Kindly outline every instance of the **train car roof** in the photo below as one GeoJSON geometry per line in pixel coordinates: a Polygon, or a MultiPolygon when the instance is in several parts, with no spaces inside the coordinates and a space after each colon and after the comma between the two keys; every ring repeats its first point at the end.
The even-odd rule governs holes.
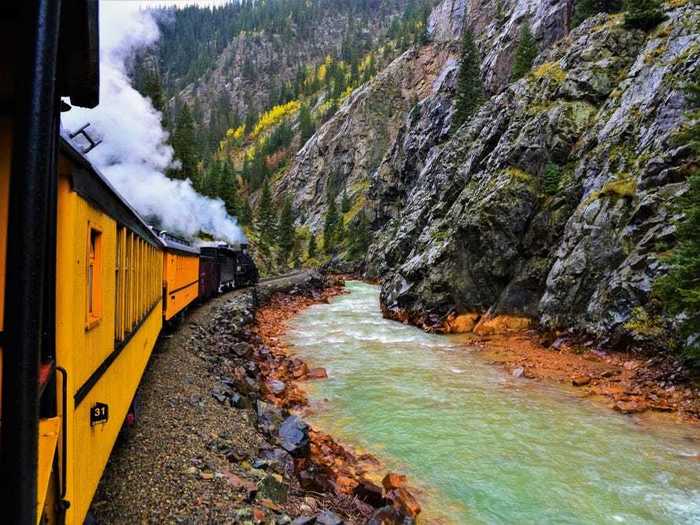
{"type": "Polygon", "coordinates": [[[164,244],[161,238],[156,235],[138,213],[119,193],[106,178],[85,156],[73,143],[69,137],[61,131],[60,151],[74,163],[71,171],[72,189],[82,197],[131,230],[152,244],[162,249],[164,244]]]}
{"type": "Polygon", "coordinates": [[[202,253],[209,253],[214,252],[218,254],[220,252],[224,253],[235,254],[237,251],[230,246],[226,244],[214,244],[212,245],[205,245],[201,246],[202,253]]]}
{"type": "Polygon", "coordinates": [[[167,251],[178,252],[187,255],[200,255],[200,249],[191,245],[191,244],[184,240],[168,234],[163,231],[159,237],[164,246],[167,251]]]}

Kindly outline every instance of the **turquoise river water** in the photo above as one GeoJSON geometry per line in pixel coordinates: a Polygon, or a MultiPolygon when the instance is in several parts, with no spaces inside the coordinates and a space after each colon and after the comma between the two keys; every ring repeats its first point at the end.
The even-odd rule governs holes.
{"type": "Polygon", "coordinates": [[[313,410],[310,420],[314,426],[359,449],[377,455],[386,467],[407,473],[424,507],[422,523],[557,524],[700,524],[700,463],[692,457],[700,453],[700,436],[697,429],[672,425],[667,428],[642,428],[637,420],[596,406],[560,388],[511,377],[496,366],[487,364],[459,338],[426,334],[416,328],[383,319],[379,309],[377,287],[357,282],[348,282],[350,294],[334,298],[331,303],[313,306],[293,319],[286,337],[293,351],[312,365],[326,367],[330,378],[308,384],[313,410]]]}

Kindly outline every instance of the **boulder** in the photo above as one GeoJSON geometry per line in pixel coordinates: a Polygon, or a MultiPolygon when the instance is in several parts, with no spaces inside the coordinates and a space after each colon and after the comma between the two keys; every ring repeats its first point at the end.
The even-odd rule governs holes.
{"type": "Polygon", "coordinates": [[[415,518],[421,511],[421,507],[413,495],[405,488],[397,488],[387,492],[387,499],[389,499],[397,509],[408,516],[415,518]]]}
{"type": "Polygon", "coordinates": [[[230,351],[239,358],[246,358],[250,357],[253,353],[254,347],[250,344],[246,342],[238,342],[230,347],[230,351]]]}
{"type": "Polygon", "coordinates": [[[286,384],[282,381],[274,379],[267,382],[266,385],[270,392],[276,395],[280,395],[284,392],[286,388],[286,384]]]}
{"type": "Polygon", "coordinates": [[[328,377],[327,373],[325,369],[325,368],[320,367],[316,367],[309,370],[307,374],[307,378],[310,379],[324,379],[328,377]]]}
{"type": "Polygon", "coordinates": [[[406,487],[407,483],[407,477],[402,474],[392,472],[388,472],[382,480],[382,484],[385,490],[389,491],[394,489],[406,487]]]}
{"type": "Polygon", "coordinates": [[[256,410],[257,424],[262,430],[271,434],[274,433],[275,429],[279,427],[283,420],[283,414],[281,409],[268,403],[258,400],[256,404],[256,410]]]}
{"type": "Polygon", "coordinates": [[[311,525],[315,523],[317,519],[313,516],[299,516],[292,521],[292,525],[311,525]]]}
{"type": "Polygon", "coordinates": [[[632,400],[626,401],[621,400],[616,402],[613,407],[613,409],[623,414],[632,414],[641,413],[647,410],[648,406],[644,402],[632,400]]]}
{"type": "Polygon", "coordinates": [[[584,386],[590,384],[591,380],[591,377],[587,375],[577,375],[572,378],[572,385],[578,387],[584,386]]]}
{"type": "Polygon", "coordinates": [[[325,475],[319,471],[315,466],[312,465],[308,468],[300,471],[298,475],[299,482],[303,489],[316,492],[323,492],[331,488],[329,483],[327,483],[327,479],[325,475]]]}
{"type": "Polygon", "coordinates": [[[257,485],[257,492],[258,498],[268,499],[275,503],[286,503],[288,497],[289,487],[284,480],[279,474],[272,473],[266,475],[257,485]]]}
{"type": "Polygon", "coordinates": [[[413,525],[416,523],[415,519],[405,515],[399,510],[390,505],[388,505],[376,510],[370,517],[366,523],[366,525],[413,525]]]}
{"type": "Polygon", "coordinates": [[[227,397],[225,393],[217,391],[213,391],[212,393],[212,397],[221,404],[225,403],[227,399],[227,397]]]}
{"type": "Polygon", "coordinates": [[[260,450],[259,454],[259,458],[267,462],[269,468],[283,475],[291,476],[294,472],[294,461],[291,455],[285,450],[281,448],[275,448],[273,449],[268,448],[260,450]]]}
{"type": "Polygon", "coordinates": [[[295,415],[286,418],[279,428],[278,436],[281,446],[294,457],[301,457],[307,455],[309,451],[309,426],[302,419],[295,415]]]}

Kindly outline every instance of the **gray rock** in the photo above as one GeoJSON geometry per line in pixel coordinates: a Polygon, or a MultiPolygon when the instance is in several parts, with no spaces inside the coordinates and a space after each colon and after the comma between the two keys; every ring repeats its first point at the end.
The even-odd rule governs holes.
{"type": "Polygon", "coordinates": [[[235,354],[238,358],[246,358],[251,356],[254,350],[253,346],[248,343],[244,342],[239,342],[231,346],[231,352],[235,354]]]}
{"type": "Polygon", "coordinates": [[[316,523],[320,525],[342,525],[344,522],[341,517],[333,512],[326,510],[324,510],[316,516],[316,523]]]}
{"type": "Polygon", "coordinates": [[[256,414],[258,426],[265,431],[271,434],[275,432],[275,431],[283,421],[283,414],[281,409],[268,403],[258,400],[256,404],[256,414]]]}
{"type": "Polygon", "coordinates": [[[283,381],[277,380],[271,380],[267,382],[268,389],[274,394],[278,395],[283,393],[286,389],[286,385],[283,381]]]}
{"type": "Polygon", "coordinates": [[[316,518],[313,516],[301,516],[296,518],[292,521],[292,525],[310,525],[316,522],[316,518]]]}
{"type": "Polygon", "coordinates": [[[280,426],[278,436],[282,447],[293,456],[298,457],[304,456],[308,453],[309,443],[309,434],[308,436],[309,426],[302,419],[295,415],[291,415],[280,426]]]}
{"type": "Polygon", "coordinates": [[[281,448],[276,448],[272,449],[268,448],[269,449],[262,449],[259,454],[260,459],[264,460],[268,464],[270,468],[283,475],[290,476],[294,474],[294,461],[291,455],[285,450],[281,448]]]}

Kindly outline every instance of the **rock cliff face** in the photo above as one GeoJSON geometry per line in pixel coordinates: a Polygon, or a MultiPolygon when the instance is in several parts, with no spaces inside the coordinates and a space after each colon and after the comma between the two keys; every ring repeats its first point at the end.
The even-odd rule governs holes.
{"type": "Polygon", "coordinates": [[[373,82],[355,93],[339,113],[300,151],[289,173],[280,180],[276,191],[293,191],[301,222],[318,232],[325,209],[326,188],[336,194],[346,187],[372,215],[375,239],[365,260],[367,275],[383,280],[381,299],[386,314],[429,327],[445,327],[445,322],[463,313],[484,332],[495,315],[505,315],[512,325],[525,326],[532,322],[556,329],[571,328],[617,342],[644,339],[636,319],[650,301],[652,282],[665,270],[659,254],[674,244],[675,200],[684,193],[691,152],[672,140],[685,121],[686,102],[683,87],[700,63],[700,6],[677,1],[667,10],[668,20],[649,33],[624,29],[622,15],[597,15],[570,32],[573,0],[444,0],[429,17],[431,44],[404,54],[373,82]],[[474,32],[482,57],[482,76],[490,97],[475,117],[457,131],[450,132],[452,100],[460,37],[465,21],[474,32]],[[528,20],[541,50],[530,75],[510,84],[510,70],[520,28],[528,20]]]}
{"type": "Polygon", "coordinates": [[[418,49],[412,48],[397,59],[376,78],[352,94],[333,118],[326,123],[303,147],[297,155],[292,166],[275,187],[276,193],[293,195],[295,208],[299,211],[299,221],[317,231],[321,228],[327,204],[326,200],[329,193],[337,197],[344,189],[360,208],[365,204],[370,174],[377,169],[390,146],[395,143],[405,115],[420,99],[447,89],[457,64],[455,57],[457,49],[452,43],[434,43],[418,49]]]}
{"type": "MultiPolygon", "coordinates": [[[[490,99],[476,116],[445,143],[430,150],[418,171],[405,168],[416,150],[406,146],[381,168],[372,188],[380,198],[392,189],[403,203],[398,214],[388,205],[390,221],[380,232],[371,255],[370,273],[383,275],[382,302],[389,314],[426,325],[441,325],[449,314],[472,313],[488,318],[499,313],[532,319],[552,328],[573,327],[617,341],[634,334],[630,321],[649,300],[653,280],[664,270],[658,254],[674,242],[673,201],[685,191],[689,151],[671,140],[684,121],[685,100],[682,87],[699,64],[700,12],[696,6],[688,5],[667,12],[670,19],[649,35],[623,28],[621,16],[598,15],[541,53],[531,74],[490,99]],[[547,166],[556,166],[559,176],[544,178],[547,166]]],[[[426,134],[418,128],[410,130],[404,144],[414,143],[426,134]]]]}

